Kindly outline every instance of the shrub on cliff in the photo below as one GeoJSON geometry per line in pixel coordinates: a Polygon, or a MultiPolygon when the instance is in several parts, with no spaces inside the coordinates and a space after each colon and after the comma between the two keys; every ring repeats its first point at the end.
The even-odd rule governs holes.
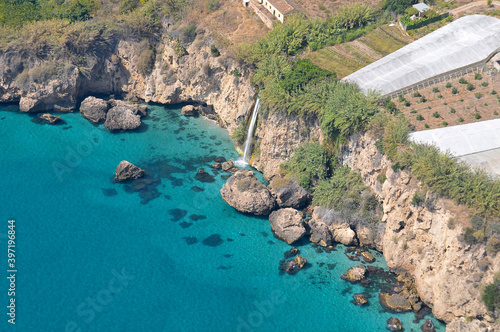
{"type": "Polygon", "coordinates": [[[376,102],[360,92],[357,86],[351,84],[339,83],[330,93],[327,98],[327,103],[323,114],[321,118],[321,125],[324,134],[334,140],[339,137],[347,139],[352,133],[364,131],[367,127],[372,117],[377,113],[378,109],[376,102]]]}
{"type": "Polygon", "coordinates": [[[499,307],[500,303],[500,282],[497,278],[494,283],[490,284],[487,285],[484,290],[482,298],[488,310],[493,311],[499,307]]]}
{"type": "Polygon", "coordinates": [[[146,75],[150,73],[153,68],[155,59],[153,50],[149,49],[144,49],[140,54],[136,64],[137,68],[137,69],[141,74],[146,75]]]}
{"type": "Polygon", "coordinates": [[[301,186],[307,189],[311,189],[318,181],[326,179],[330,170],[330,159],[326,150],[322,145],[315,143],[306,143],[298,147],[291,159],[287,162],[279,166],[282,172],[289,174],[296,178],[301,186]]]}
{"type": "Polygon", "coordinates": [[[247,134],[246,127],[244,122],[243,122],[238,125],[238,127],[233,131],[232,136],[232,137],[237,143],[237,144],[241,145],[245,142],[247,134]]]}
{"type": "Polygon", "coordinates": [[[353,172],[347,167],[341,167],[334,170],[332,176],[328,179],[321,180],[314,189],[313,199],[312,203],[315,205],[331,208],[338,210],[344,209],[348,205],[356,209],[361,206],[361,193],[367,189],[359,173],[353,172]]]}

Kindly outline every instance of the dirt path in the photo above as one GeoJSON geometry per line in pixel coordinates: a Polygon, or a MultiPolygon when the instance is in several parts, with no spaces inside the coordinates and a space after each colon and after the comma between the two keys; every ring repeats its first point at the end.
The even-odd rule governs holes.
{"type": "MultiPolygon", "coordinates": [[[[480,6],[487,6],[487,1],[475,1],[459,7],[458,7],[450,11],[450,14],[454,15],[452,16],[456,16],[460,13],[461,13],[465,12],[475,7],[480,6]]],[[[498,1],[493,1],[492,4],[493,5],[497,7],[500,6],[500,2],[498,1]]]]}

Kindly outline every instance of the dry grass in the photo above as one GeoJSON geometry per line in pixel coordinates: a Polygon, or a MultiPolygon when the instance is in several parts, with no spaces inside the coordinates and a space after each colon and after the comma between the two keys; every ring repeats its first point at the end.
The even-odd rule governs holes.
{"type": "MultiPolygon", "coordinates": [[[[320,18],[324,19],[328,18],[337,12],[342,6],[352,4],[356,2],[361,2],[354,0],[295,0],[296,3],[301,6],[302,11],[310,18],[320,18]]],[[[368,0],[366,1],[361,1],[373,8],[376,8],[380,2],[379,0],[368,0]]]]}

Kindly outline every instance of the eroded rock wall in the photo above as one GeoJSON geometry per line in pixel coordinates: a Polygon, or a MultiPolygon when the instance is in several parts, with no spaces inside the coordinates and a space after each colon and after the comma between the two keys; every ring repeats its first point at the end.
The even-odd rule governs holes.
{"type": "Polygon", "coordinates": [[[322,143],[323,137],[320,127],[318,118],[315,116],[304,117],[295,115],[288,115],[282,112],[274,112],[270,111],[267,115],[264,111],[259,118],[258,127],[256,134],[258,144],[256,156],[253,164],[259,171],[263,172],[265,178],[269,179],[279,173],[279,165],[290,158],[297,147],[305,142],[314,141],[322,143]]]}
{"type": "Polygon", "coordinates": [[[456,321],[458,317],[466,317],[477,318],[487,325],[493,322],[481,298],[481,286],[492,282],[494,274],[500,267],[500,256],[488,257],[484,245],[469,246],[460,239],[470,217],[466,209],[444,199],[436,199],[428,195],[427,199],[428,203],[418,207],[411,204],[414,194],[421,189],[420,183],[404,170],[393,170],[390,161],[378,151],[375,145],[376,138],[369,134],[352,138],[344,157],[345,163],[353,169],[360,172],[365,182],[376,194],[382,203],[384,213],[382,221],[386,224],[385,231],[378,246],[383,253],[389,267],[396,272],[408,271],[414,278],[417,289],[422,300],[432,308],[435,316],[447,322],[456,321]],[[387,179],[382,185],[377,179],[378,174],[385,174],[387,179]],[[449,222],[450,218],[454,219],[454,223],[449,222]]]}
{"type": "Polygon", "coordinates": [[[137,99],[165,104],[188,102],[208,105],[207,111],[223,126],[232,131],[246,116],[253,102],[255,90],[250,81],[250,72],[232,59],[221,49],[221,56],[213,57],[209,47],[216,42],[203,31],[199,31],[197,38],[186,47],[187,55],[177,58],[174,48],[175,41],[169,37],[172,28],[165,22],[164,32],[155,43],[154,64],[152,70],[144,70],[144,61],[141,67],[141,55],[151,46],[138,37],[115,36],[105,44],[90,45],[82,54],[70,54],[65,45],[55,46],[44,54],[16,50],[14,45],[4,51],[0,51],[0,102],[19,102],[21,111],[27,112],[56,111],[74,111],[83,97],[90,95],[107,95],[114,94],[129,99],[137,99]]]}

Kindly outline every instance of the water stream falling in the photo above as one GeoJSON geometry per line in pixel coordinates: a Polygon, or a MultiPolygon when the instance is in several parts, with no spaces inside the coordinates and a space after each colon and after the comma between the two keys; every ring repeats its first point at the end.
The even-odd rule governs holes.
{"type": "Polygon", "coordinates": [[[247,137],[243,147],[244,148],[243,159],[238,160],[237,163],[238,166],[244,166],[248,165],[249,160],[250,160],[252,148],[252,140],[257,117],[260,107],[260,98],[257,98],[253,111],[252,116],[248,130],[247,137]]]}

